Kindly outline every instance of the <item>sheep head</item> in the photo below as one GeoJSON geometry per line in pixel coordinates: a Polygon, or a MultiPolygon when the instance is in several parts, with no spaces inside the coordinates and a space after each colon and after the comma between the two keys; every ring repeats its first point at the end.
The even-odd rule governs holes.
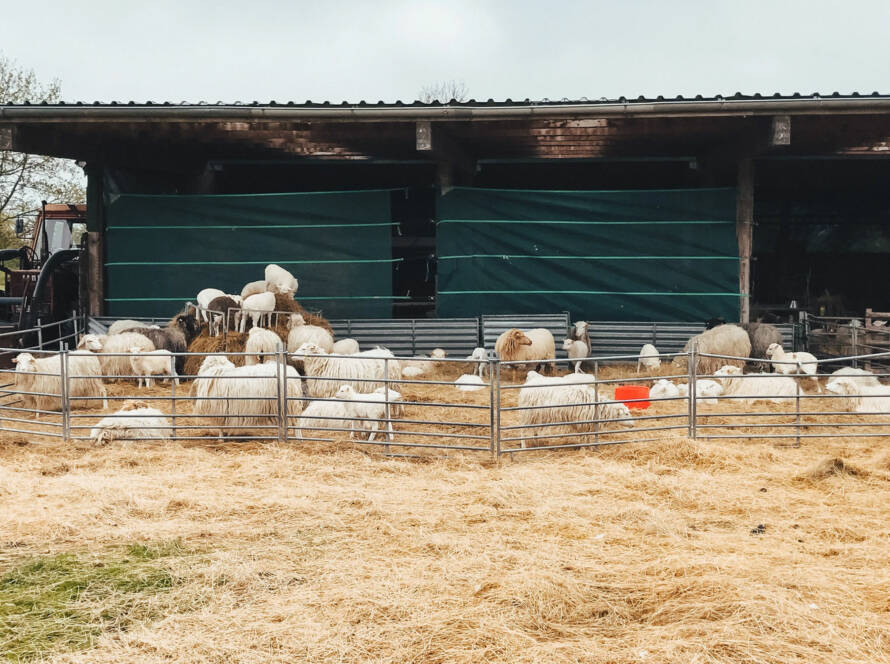
{"type": "Polygon", "coordinates": [[[187,346],[200,333],[201,325],[194,315],[190,314],[182,313],[174,317],[171,321],[168,327],[174,327],[179,329],[185,337],[187,346]]]}
{"type": "Polygon", "coordinates": [[[326,353],[322,348],[315,344],[310,342],[306,342],[301,345],[294,353],[296,355],[325,355],[326,353]]]}
{"type": "Polygon", "coordinates": [[[81,338],[77,346],[78,349],[85,349],[91,352],[100,352],[103,348],[103,344],[99,336],[92,334],[84,334],[81,338]]]}
{"type": "Polygon", "coordinates": [[[563,342],[563,349],[568,351],[569,350],[573,347],[574,341],[574,340],[570,338],[566,338],[563,342]]]}
{"type": "Polygon", "coordinates": [[[771,343],[766,350],[766,356],[771,359],[775,354],[779,353],[782,349],[781,345],[777,343],[771,343]]]}
{"type": "Polygon", "coordinates": [[[532,341],[526,336],[522,330],[514,328],[507,331],[503,341],[503,348],[505,359],[509,360],[514,358],[518,352],[521,346],[528,346],[532,345],[532,341]]]}
{"type": "Polygon", "coordinates": [[[587,336],[589,328],[589,323],[586,321],[576,321],[573,326],[574,332],[574,337],[577,339],[583,339],[587,336]]]}
{"type": "Polygon", "coordinates": [[[350,400],[354,399],[357,396],[353,387],[347,384],[342,384],[335,395],[335,397],[339,399],[350,400]]]}
{"type": "Polygon", "coordinates": [[[305,325],[305,319],[301,314],[297,313],[292,313],[288,319],[287,326],[288,330],[305,325]]]}
{"type": "Polygon", "coordinates": [[[210,370],[222,367],[227,368],[234,368],[234,364],[228,360],[227,356],[221,355],[207,355],[199,367],[198,373],[199,375],[207,372],[210,370]]]}
{"type": "Polygon", "coordinates": [[[135,345],[128,348],[128,351],[133,354],[138,354],[144,351],[143,350],[140,346],[135,345]]]}
{"type": "Polygon", "coordinates": [[[17,367],[17,371],[24,372],[32,372],[36,371],[36,361],[33,355],[29,353],[21,353],[11,360],[17,367]]]}
{"type": "Polygon", "coordinates": [[[430,357],[436,359],[442,359],[446,357],[448,353],[444,349],[440,348],[435,348],[430,352],[430,357]]]}
{"type": "Polygon", "coordinates": [[[742,369],[736,366],[730,365],[725,365],[715,372],[715,375],[720,376],[737,376],[742,374],[742,369]]]}

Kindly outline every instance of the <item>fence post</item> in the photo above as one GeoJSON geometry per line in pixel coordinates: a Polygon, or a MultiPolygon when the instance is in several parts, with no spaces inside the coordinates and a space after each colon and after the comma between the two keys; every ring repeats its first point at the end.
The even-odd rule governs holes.
{"type": "Polygon", "coordinates": [[[697,351],[696,344],[693,343],[687,357],[688,362],[688,436],[693,439],[697,439],[697,403],[696,394],[697,388],[696,384],[697,364],[697,351]]]}
{"type": "Polygon", "coordinates": [[[43,340],[42,325],[42,321],[38,317],[37,322],[38,349],[43,349],[43,340]]]}
{"type": "Polygon", "coordinates": [[[278,442],[283,444],[288,442],[288,424],[287,415],[288,411],[287,396],[287,366],[286,362],[287,358],[283,343],[279,342],[278,347],[276,361],[278,384],[278,405],[279,425],[278,442]]]}
{"type": "Polygon", "coordinates": [[[800,447],[800,441],[801,429],[800,424],[801,420],[800,405],[800,379],[795,377],[796,389],[795,409],[796,435],[796,443],[795,447],[800,447]]]}
{"type": "Polygon", "coordinates": [[[498,456],[496,441],[496,412],[497,408],[496,404],[495,387],[495,373],[494,369],[495,359],[488,359],[488,370],[490,393],[490,453],[493,460],[497,460],[498,456]]]}
{"type": "Polygon", "coordinates": [[[496,388],[496,401],[497,405],[496,416],[496,438],[495,443],[497,456],[500,457],[501,453],[501,366],[500,359],[494,359],[496,370],[497,381],[496,388]]]}
{"type": "MultiPolygon", "coordinates": [[[[851,324],[851,341],[852,351],[851,355],[855,356],[858,355],[857,348],[857,344],[858,330],[857,326],[851,324]]],[[[858,361],[854,358],[852,361],[852,367],[857,369],[858,365],[858,361]]]]}
{"type": "Polygon", "coordinates": [[[78,319],[78,315],[74,315],[72,319],[73,323],[73,328],[74,334],[73,339],[75,347],[79,340],[78,319]]]}
{"type": "Polygon", "coordinates": [[[67,344],[64,344],[61,354],[60,371],[60,400],[62,419],[62,429],[63,441],[66,443],[70,442],[70,411],[69,368],[67,344]]]}
{"type": "Polygon", "coordinates": [[[176,386],[178,374],[176,370],[176,356],[171,354],[170,359],[170,366],[171,402],[172,439],[175,441],[177,437],[176,398],[176,386]]]}
{"type": "Polygon", "coordinates": [[[594,419],[595,417],[594,426],[594,442],[597,446],[599,443],[599,427],[600,411],[599,404],[598,381],[598,360],[594,360],[594,419]]]}
{"type": "MultiPolygon", "coordinates": [[[[384,438],[387,442],[384,446],[384,454],[389,456],[390,452],[388,429],[391,423],[390,418],[389,387],[389,374],[388,369],[389,367],[388,358],[384,356],[384,375],[383,379],[384,385],[384,398],[386,425],[386,430],[383,432],[384,438]]],[[[412,336],[412,347],[413,345],[413,334],[412,336]]]]}

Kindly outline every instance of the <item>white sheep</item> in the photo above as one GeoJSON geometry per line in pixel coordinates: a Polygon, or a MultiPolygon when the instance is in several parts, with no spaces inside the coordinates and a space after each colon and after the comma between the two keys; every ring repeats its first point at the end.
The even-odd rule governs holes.
{"type": "Polygon", "coordinates": [[[395,390],[383,387],[380,387],[373,390],[373,393],[382,395],[386,393],[389,395],[390,409],[392,417],[401,417],[404,407],[401,393],[395,390]]]}
{"type": "Polygon", "coordinates": [[[424,367],[416,365],[407,365],[402,367],[401,373],[402,377],[407,378],[415,378],[420,376],[425,373],[424,367]]]}
{"type": "Polygon", "coordinates": [[[249,354],[245,356],[245,365],[249,366],[258,364],[262,362],[267,363],[272,363],[276,362],[275,354],[282,343],[281,338],[275,333],[267,329],[260,327],[254,327],[249,331],[245,346],[245,352],[249,354]],[[260,354],[265,354],[264,358],[260,354]]]}
{"type": "Polygon", "coordinates": [[[485,385],[482,377],[476,374],[463,374],[455,380],[454,383],[459,391],[475,391],[483,389],[485,385]]]}
{"type": "Polygon", "coordinates": [[[818,360],[815,356],[807,352],[800,352],[786,353],[779,343],[771,343],[766,351],[766,356],[773,362],[774,372],[782,374],[807,374],[815,384],[818,392],[822,392],[821,384],[815,375],[819,370],[818,360]]]}
{"type": "MultiPolygon", "coordinates": [[[[512,328],[502,333],[497,339],[495,345],[495,350],[501,361],[510,362],[517,361],[550,360],[555,359],[555,343],[551,332],[544,328],[536,328],[524,331],[516,328],[512,328]]],[[[536,369],[541,365],[549,371],[553,370],[553,363],[536,364],[530,368],[536,369]]],[[[522,365],[511,365],[514,374],[517,367],[522,365]]]]}
{"type": "MultiPolygon", "coordinates": [[[[716,381],[709,379],[698,379],[696,382],[696,402],[708,405],[717,405],[718,402],[717,397],[723,394],[724,389],[722,385],[716,381]]],[[[684,398],[688,398],[689,394],[689,388],[687,383],[681,383],[677,385],[678,391],[678,395],[684,398]]]]}
{"type": "Polygon", "coordinates": [[[445,359],[447,356],[447,352],[443,349],[438,347],[433,349],[430,353],[430,358],[435,359],[445,359]]]}
{"type": "MultiPolygon", "coordinates": [[[[526,434],[535,437],[538,429],[546,434],[547,426],[536,427],[530,425],[561,425],[576,431],[590,431],[596,420],[618,420],[621,426],[634,427],[630,411],[625,404],[617,401],[602,401],[596,404],[596,395],[592,385],[594,378],[588,374],[574,373],[559,377],[545,377],[535,371],[530,371],[518,396],[519,422],[525,428],[521,429],[521,447],[526,448],[526,434]]],[[[538,436],[544,439],[551,436],[538,436]]]]}
{"type": "Polygon", "coordinates": [[[298,419],[298,425],[304,438],[306,430],[322,430],[340,437],[347,431],[350,433],[350,438],[354,437],[356,410],[356,404],[352,398],[356,393],[352,387],[344,384],[339,386],[330,399],[319,401],[311,401],[298,419]]]}
{"type": "Polygon", "coordinates": [[[346,391],[347,396],[340,398],[347,398],[353,400],[355,417],[359,419],[355,420],[355,428],[360,428],[370,431],[368,442],[373,441],[379,429],[379,424],[383,424],[387,433],[388,440],[392,441],[394,436],[391,419],[395,418],[394,407],[390,405],[390,416],[387,420],[386,406],[387,396],[390,402],[400,402],[402,397],[399,392],[390,389],[385,393],[376,391],[365,394],[358,393],[348,385],[343,385],[340,389],[346,391]]]}
{"type": "Polygon", "coordinates": [[[830,386],[838,377],[847,376],[852,377],[854,382],[861,385],[876,386],[880,386],[881,384],[877,376],[868,370],[850,367],[843,367],[833,372],[828,381],[826,387],[830,386]]]}
{"type": "Polygon", "coordinates": [[[208,321],[208,313],[206,310],[211,301],[217,297],[222,297],[226,295],[223,291],[215,288],[205,288],[198,293],[196,297],[196,301],[199,308],[198,312],[199,316],[199,320],[208,321]]]}
{"type": "Polygon", "coordinates": [[[137,387],[141,387],[144,382],[146,388],[151,387],[151,376],[156,375],[169,376],[179,386],[179,380],[172,354],[168,350],[162,349],[146,352],[142,352],[137,345],[129,349],[132,354],[129,358],[132,374],[137,376],[137,387]]]}
{"type": "Polygon", "coordinates": [[[249,296],[242,301],[242,309],[237,315],[240,321],[239,331],[243,334],[246,330],[247,318],[250,317],[252,326],[257,326],[262,324],[265,319],[271,321],[271,314],[275,309],[275,294],[270,292],[265,292],[249,296]]]}
{"type": "Polygon", "coordinates": [[[102,374],[106,377],[126,376],[132,374],[132,368],[128,356],[123,354],[132,353],[131,348],[138,347],[140,352],[150,352],[155,350],[155,345],[149,338],[142,334],[134,332],[124,332],[114,335],[103,335],[99,336],[91,334],[83,335],[78,345],[78,349],[83,349],[98,353],[102,374]]]}
{"type": "Polygon", "coordinates": [[[382,386],[384,377],[384,366],[388,368],[389,388],[395,389],[402,374],[400,363],[388,349],[377,348],[346,356],[326,354],[323,349],[314,344],[307,343],[300,346],[294,354],[303,360],[309,395],[315,397],[333,397],[340,385],[347,384],[358,392],[370,392],[382,386]]]}
{"type": "Polygon", "coordinates": [[[466,359],[473,362],[474,372],[477,375],[481,378],[483,377],[487,366],[488,353],[484,347],[476,347],[470,355],[466,359]]]}
{"type": "Polygon", "coordinates": [[[147,326],[145,322],[136,321],[136,320],[125,319],[116,321],[109,326],[107,335],[116,335],[131,329],[145,327],[147,326]]]}
{"type": "Polygon", "coordinates": [[[265,286],[266,290],[273,293],[293,296],[298,291],[298,280],[288,271],[275,264],[270,264],[265,267],[265,286]]]}
{"type": "Polygon", "coordinates": [[[848,375],[841,375],[829,381],[826,388],[831,393],[844,396],[840,401],[839,408],[847,412],[874,413],[886,414],[890,412],[890,386],[858,383],[856,376],[848,375]]]}
{"type": "Polygon", "coordinates": [[[335,341],[333,344],[331,354],[350,355],[360,352],[360,347],[358,342],[352,338],[346,338],[335,341]]]}
{"type": "Polygon", "coordinates": [[[638,357],[637,372],[638,374],[640,371],[641,365],[649,371],[657,370],[660,366],[661,363],[659,353],[656,347],[652,344],[643,344],[638,357]]]}
{"type": "MultiPolygon", "coordinates": [[[[195,414],[213,416],[211,427],[217,430],[218,438],[222,440],[224,427],[227,434],[240,435],[256,435],[256,427],[266,427],[264,433],[268,434],[268,427],[278,424],[279,372],[279,363],[236,367],[225,356],[208,355],[202,363],[194,382],[195,414]]],[[[295,418],[302,409],[302,387],[299,373],[293,367],[285,366],[287,419],[295,418]]]]}
{"type": "Polygon", "coordinates": [[[267,292],[266,283],[265,279],[251,282],[244,285],[239,296],[242,302],[252,295],[259,294],[267,292]]]}
{"type": "Polygon", "coordinates": [[[333,352],[334,344],[334,339],[330,332],[326,329],[320,326],[306,324],[305,320],[301,314],[294,313],[290,315],[287,325],[289,331],[287,341],[287,348],[289,352],[295,352],[302,345],[308,343],[313,344],[323,349],[325,353],[329,354],[333,352]]]}
{"type": "MultiPolygon", "coordinates": [[[[62,380],[61,382],[62,354],[57,354],[36,359],[31,353],[21,353],[12,360],[16,364],[15,381],[16,391],[21,392],[24,407],[42,411],[52,411],[61,410],[62,380]]],[[[68,391],[71,409],[83,409],[96,407],[94,400],[102,399],[102,408],[108,408],[107,391],[101,378],[102,372],[98,358],[90,351],[71,351],[68,356],[68,391]]],[[[35,419],[40,419],[40,413],[36,412],[35,419]]]]}
{"type": "Polygon", "coordinates": [[[121,440],[131,442],[138,440],[164,441],[171,438],[172,432],[169,421],[161,411],[150,407],[146,402],[138,400],[126,400],[118,411],[111,416],[103,418],[91,429],[90,437],[95,445],[106,445],[113,440],[121,440]]]}
{"type": "Polygon", "coordinates": [[[658,379],[650,389],[649,396],[652,399],[662,399],[675,398],[680,396],[680,391],[677,385],[666,379],[658,379]]]}
{"type": "Polygon", "coordinates": [[[570,360],[576,360],[574,363],[574,371],[579,373],[582,362],[588,355],[588,345],[581,340],[566,338],[563,343],[563,348],[567,353],[570,360]]]}
{"type": "Polygon", "coordinates": [[[736,366],[725,365],[719,369],[714,374],[723,387],[724,396],[742,397],[739,401],[749,404],[759,401],[769,401],[773,403],[784,403],[789,401],[798,394],[798,387],[794,379],[780,374],[766,373],[759,373],[743,374],[742,369],[736,366]]]}

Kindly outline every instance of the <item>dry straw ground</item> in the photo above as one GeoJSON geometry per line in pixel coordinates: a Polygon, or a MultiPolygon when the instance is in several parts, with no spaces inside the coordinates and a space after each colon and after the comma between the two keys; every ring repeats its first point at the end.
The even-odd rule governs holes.
{"type": "Polygon", "coordinates": [[[672,431],[655,442],[582,451],[536,452],[492,464],[485,455],[462,453],[419,460],[392,459],[346,444],[175,443],[159,447],[34,446],[18,433],[0,439],[0,652],[12,660],[44,657],[57,662],[231,662],[358,661],[381,662],[890,662],[890,440],[883,438],[828,438],[806,441],[801,448],[779,447],[768,440],[694,442],[672,431]],[[35,586],[61,590],[35,598],[35,586]],[[78,629],[86,635],[79,639],[59,638],[78,629]]]}

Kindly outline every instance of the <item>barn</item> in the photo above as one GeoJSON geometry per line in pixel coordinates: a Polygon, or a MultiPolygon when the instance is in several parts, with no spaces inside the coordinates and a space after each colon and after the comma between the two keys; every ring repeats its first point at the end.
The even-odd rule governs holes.
{"type": "Polygon", "coordinates": [[[81,161],[88,176],[88,309],[93,315],[160,316],[171,314],[205,285],[236,292],[243,283],[259,278],[266,263],[278,262],[300,278],[299,300],[333,318],[446,317],[567,310],[576,318],[623,321],[699,321],[717,316],[744,321],[767,312],[787,313],[792,300],[803,309],[861,313],[866,307],[888,311],[890,297],[877,276],[890,250],[890,209],[884,192],[890,176],[890,96],[877,94],[796,94],[521,101],[304,103],[41,103],[0,105],[0,148],[81,161]]]}

